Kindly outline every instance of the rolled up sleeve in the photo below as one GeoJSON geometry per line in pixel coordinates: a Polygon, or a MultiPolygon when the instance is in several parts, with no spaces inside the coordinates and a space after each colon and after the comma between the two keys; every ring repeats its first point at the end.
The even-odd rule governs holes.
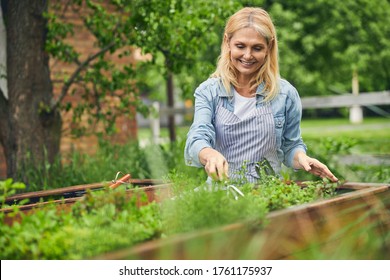
{"type": "Polygon", "coordinates": [[[299,97],[298,93],[295,88],[289,92],[288,97],[286,101],[286,124],[283,135],[283,140],[282,149],[284,153],[284,164],[289,167],[293,167],[293,160],[295,155],[297,151],[302,151],[306,153],[307,148],[302,139],[301,134],[300,125],[302,114],[302,108],[301,101],[299,97]]]}
{"type": "Polygon", "coordinates": [[[190,166],[200,167],[204,166],[199,162],[199,152],[203,149],[207,147],[215,148],[215,138],[216,140],[215,129],[213,124],[213,120],[215,108],[214,107],[215,105],[212,98],[212,95],[207,88],[198,89],[194,93],[195,98],[194,119],[189,131],[187,135],[186,143],[184,152],[184,156],[186,164],[190,166]]]}

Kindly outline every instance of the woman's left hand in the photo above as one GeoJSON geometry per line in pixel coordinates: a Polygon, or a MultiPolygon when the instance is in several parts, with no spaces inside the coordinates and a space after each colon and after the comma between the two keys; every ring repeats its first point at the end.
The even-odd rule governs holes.
{"type": "Polygon", "coordinates": [[[334,182],[338,182],[338,178],[334,176],[334,174],[329,170],[327,166],[316,159],[308,156],[304,153],[303,152],[299,152],[295,155],[294,160],[294,168],[299,169],[303,169],[310,173],[320,177],[323,178],[327,178],[334,182]]]}

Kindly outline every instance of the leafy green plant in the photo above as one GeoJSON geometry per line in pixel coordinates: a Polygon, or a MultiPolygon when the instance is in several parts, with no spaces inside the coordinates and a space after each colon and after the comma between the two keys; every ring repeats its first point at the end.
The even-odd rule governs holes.
{"type": "Polygon", "coordinates": [[[170,234],[182,232],[187,232],[206,228],[210,228],[230,223],[252,220],[261,223],[265,216],[266,212],[266,205],[264,199],[258,196],[253,196],[249,195],[249,186],[242,186],[241,189],[246,195],[236,200],[233,194],[229,192],[228,187],[218,184],[212,185],[208,185],[203,182],[199,184],[189,183],[188,180],[183,180],[179,184],[177,180],[173,188],[173,198],[162,203],[162,214],[164,227],[166,234],[170,234]]]}
{"type": "Polygon", "coordinates": [[[349,167],[349,168],[355,177],[356,179],[354,180],[359,180],[365,182],[376,182],[386,184],[390,184],[390,167],[388,166],[381,166],[383,165],[376,166],[358,165],[354,165],[349,167]]]}
{"type": "MultiPolygon", "coordinates": [[[[135,188],[133,196],[127,199],[126,188],[108,189],[89,192],[69,210],[62,210],[55,203],[42,208],[38,208],[28,215],[21,212],[19,221],[15,220],[12,227],[4,223],[5,215],[1,213],[0,236],[0,255],[2,259],[85,259],[124,247],[128,247],[147,240],[184,232],[194,231],[239,222],[246,223],[252,226],[261,227],[266,221],[265,216],[271,210],[284,208],[289,206],[314,200],[324,196],[329,190],[324,190],[323,185],[314,184],[302,189],[296,185],[286,185],[279,179],[273,176],[263,176],[261,185],[256,186],[248,183],[235,187],[232,182],[217,182],[210,185],[205,183],[204,178],[189,178],[183,173],[170,173],[169,179],[172,183],[172,198],[164,200],[159,204],[155,202],[146,203],[146,196],[142,189],[135,188]]],[[[11,185],[9,180],[7,186],[11,185]]]]}
{"type": "Polygon", "coordinates": [[[111,181],[117,172],[130,173],[132,177],[141,179],[152,178],[151,173],[151,165],[154,161],[149,161],[146,155],[146,149],[141,149],[137,142],[130,142],[124,145],[113,144],[107,140],[100,138],[95,155],[89,155],[74,151],[67,155],[63,155],[63,159],[59,158],[51,164],[47,161],[44,168],[38,166],[30,165],[25,174],[28,179],[29,183],[24,191],[33,191],[53,189],[69,186],[98,182],[111,181]]]}
{"type": "MultiPolygon", "coordinates": [[[[0,181],[0,204],[3,209],[6,205],[5,200],[6,202],[6,198],[11,196],[17,193],[18,191],[23,190],[27,187],[26,186],[25,184],[20,182],[14,182],[12,178],[10,178],[3,181],[0,181]]],[[[28,201],[24,200],[20,203],[24,203],[28,201]]]]}
{"type": "Polygon", "coordinates": [[[163,219],[166,231],[170,233],[185,232],[197,229],[214,227],[229,223],[240,222],[254,223],[261,225],[264,221],[265,215],[270,211],[286,208],[291,206],[310,202],[322,198],[327,198],[335,195],[336,184],[333,184],[326,181],[320,181],[306,182],[304,188],[292,182],[287,184],[277,177],[270,175],[267,175],[262,168],[261,180],[255,185],[247,182],[242,184],[234,184],[237,182],[215,182],[211,184],[205,183],[204,180],[197,178],[188,179],[188,177],[177,174],[171,176],[171,181],[175,182],[173,186],[173,199],[165,201],[162,206],[163,215],[163,219]]]}
{"type": "Polygon", "coordinates": [[[0,252],[1,259],[86,259],[108,251],[114,250],[157,237],[161,234],[161,221],[158,207],[156,203],[151,203],[138,208],[138,199],[146,199],[142,193],[126,201],[124,189],[108,190],[88,193],[83,200],[79,201],[73,206],[71,211],[59,210],[54,203],[41,209],[35,209],[33,213],[28,215],[19,212],[21,217],[20,222],[15,221],[11,227],[3,222],[5,216],[2,212],[0,217],[2,221],[0,225],[0,252]]]}

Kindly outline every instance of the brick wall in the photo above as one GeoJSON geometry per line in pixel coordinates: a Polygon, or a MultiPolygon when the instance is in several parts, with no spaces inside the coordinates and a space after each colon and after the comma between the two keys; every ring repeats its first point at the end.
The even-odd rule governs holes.
{"type": "MultiPolygon", "coordinates": [[[[65,20],[75,24],[75,30],[74,35],[66,41],[73,45],[82,55],[80,58],[81,61],[97,51],[94,45],[95,39],[88,31],[83,28],[83,24],[80,17],[69,8],[64,14],[65,20]]],[[[64,153],[74,150],[87,153],[92,155],[96,150],[97,141],[96,137],[83,137],[79,139],[72,138],[70,134],[70,121],[71,115],[64,113],[62,114],[63,122],[63,132],[61,140],[61,152],[64,153]]],[[[129,140],[137,138],[137,128],[136,117],[132,118],[119,118],[116,123],[119,133],[111,137],[111,141],[117,143],[124,143],[129,140]]],[[[69,77],[71,73],[75,70],[75,66],[56,61],[51,58],[50,63],[51,75],[53,83],[54,94],[58,96],[61,88],[64,77],[69,77]]],[[[131,64],[140,59],[145,59],[145,57],[141,56],[139,51],[134,50],[132,57],[120,58],[114,54],[108,57],[118,65],[126,65],[131,64]]],[[[0,179],[6,178],[6,163],[3,148],[0,144],[0,179]]],[[[76,94],[65,98],[65,101],[76,102],[80,101],[80,96],[76,94]]],[[[135,117],[135,109],[134,114],[135,117]]]]}

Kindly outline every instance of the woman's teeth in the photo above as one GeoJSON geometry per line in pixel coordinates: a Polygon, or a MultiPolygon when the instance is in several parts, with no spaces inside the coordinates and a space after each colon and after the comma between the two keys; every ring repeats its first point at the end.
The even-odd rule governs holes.
{"type": "Polygon", "coordinates": [[[241,63],[248,66],[251,65],[255,64],[253,63],[255,62],[249,62],[240,60],[241,63]]]}

